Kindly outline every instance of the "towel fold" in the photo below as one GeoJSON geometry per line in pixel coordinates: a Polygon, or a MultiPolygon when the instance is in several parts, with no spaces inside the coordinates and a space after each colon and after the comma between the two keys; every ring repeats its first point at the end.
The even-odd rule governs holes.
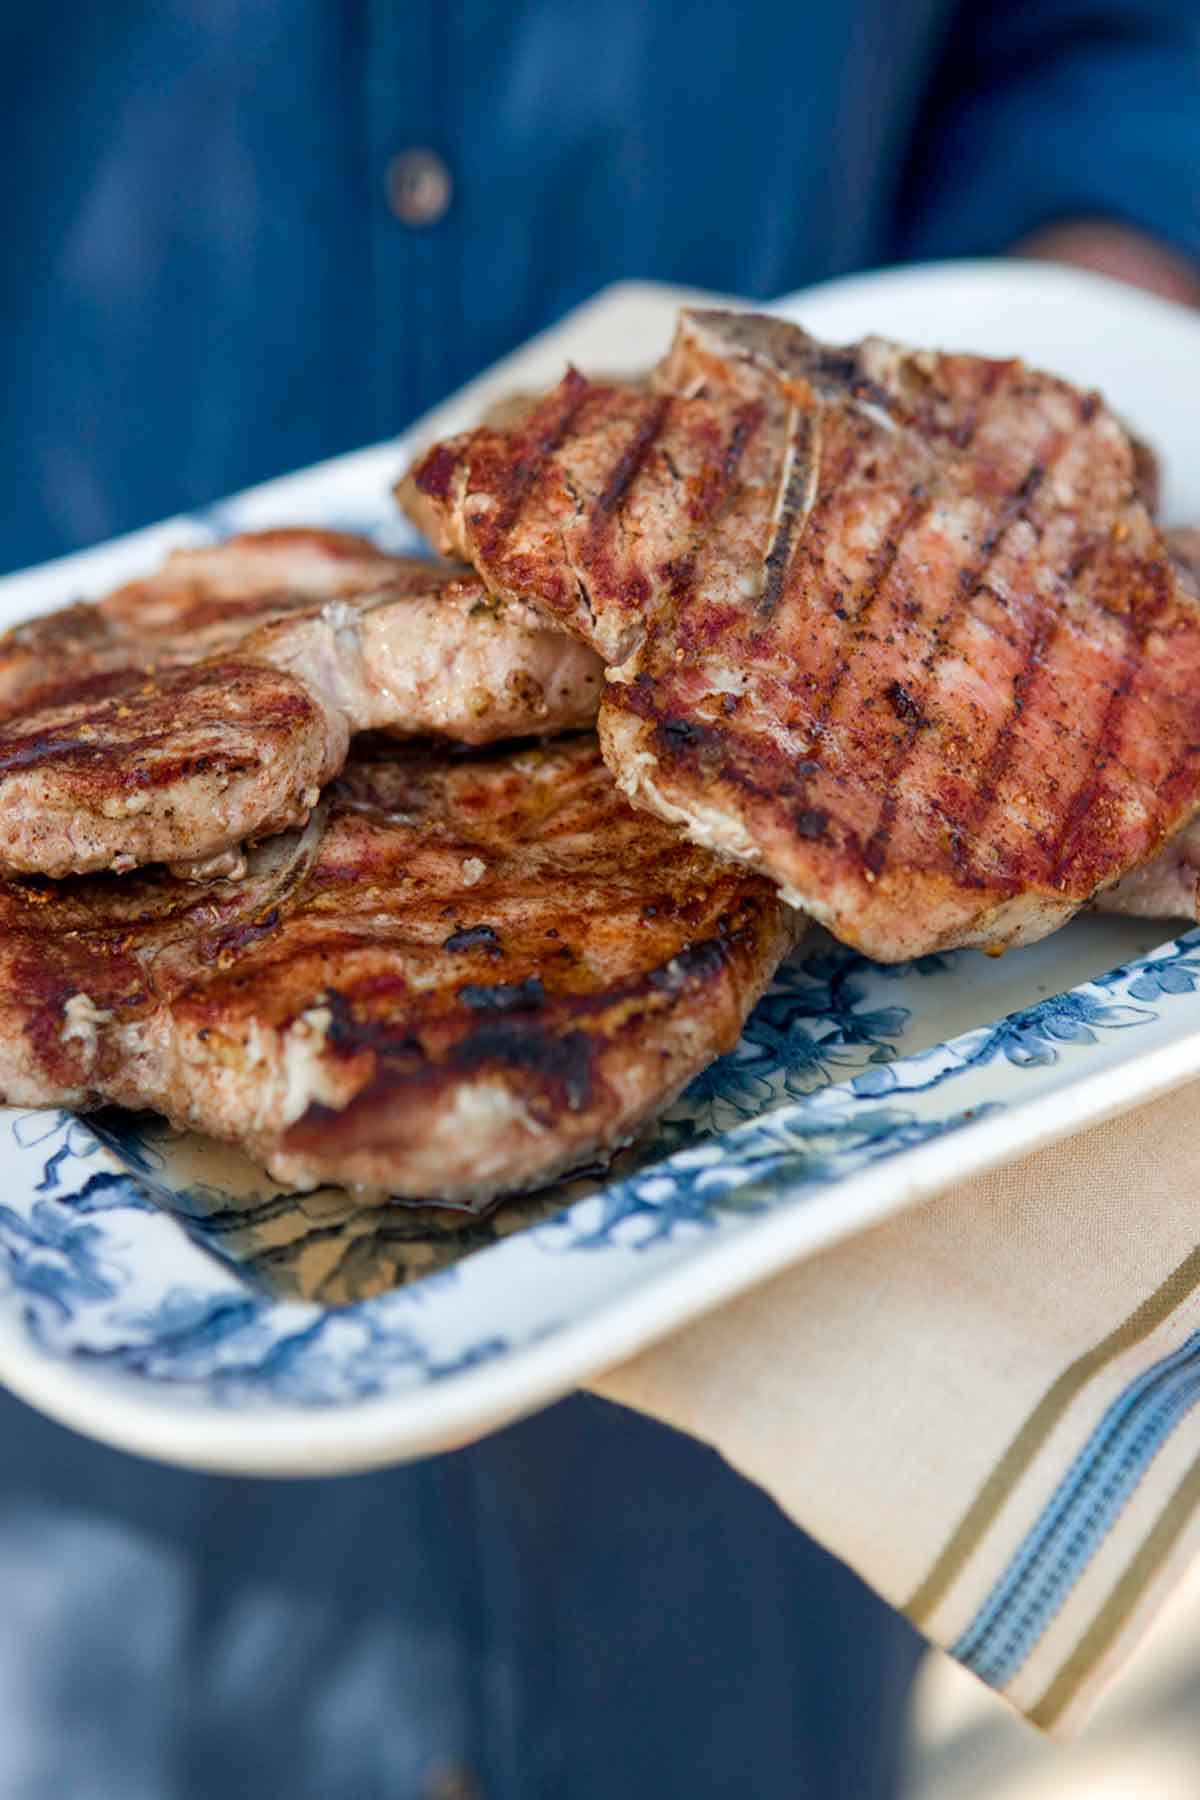
{"type": "Polygon", "coordinates": [[[1134,1646],[1200,1543],[1200,1084],[1192,1086],[949,1193],[791,1270],[590,1385],[600,1394],[667,1421],[709,1443],[919,1627],[1049,1734],[1071,1735],[1134,1646]]]}

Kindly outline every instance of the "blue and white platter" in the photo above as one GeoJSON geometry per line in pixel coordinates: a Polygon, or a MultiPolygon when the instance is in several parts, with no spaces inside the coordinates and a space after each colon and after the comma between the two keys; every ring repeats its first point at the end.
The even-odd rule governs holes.
{"type": "MultiPolygon", "coordinates": [[[[444,1214],[357,1204],[336,1189],[290,1195],[232,1151],[169,1130],[155,1118],[0,1109],[0,1380],[51,1415],[112,1444],[195,1467],[275,1474],[331,1474],[450,1448],[549,1401],[771,1274],[951,1185],[1147,1100],[1200,1074],[1200,929],[1175,938],[1154,922],[1083,918],[1042,944],[995,960],[963,951],[897,967],[874,966],[814,931],[780,973],[735,1050],[694,1083],[647,1142],[615,1162],[455,1231],[444,1214]]],[[[792,297],[781,308],[830,340],[849,340],[872,330],[920,342],[1023,355],[1103,390],[1163,454],[1167,519],[1200,519],[1200,420],[1180,372],[1200,366],[1200,323],[1174,308],[1096,279],[1029,265],[952,264],[857,278],[792,297]]],[[[0,582],[0,624],[106,588],[153,565],[166,547],[252,526],[308,521],[368,532],[390,548],[410,541],[387,492],[417,443],[470,422],[493,397],[555,379],[568,358],[589,369],[630,369],[660,353],[684,293],[654,286],[614,288],[456,396],[406,438],[264,486],[220,506],[0,582]]]]}

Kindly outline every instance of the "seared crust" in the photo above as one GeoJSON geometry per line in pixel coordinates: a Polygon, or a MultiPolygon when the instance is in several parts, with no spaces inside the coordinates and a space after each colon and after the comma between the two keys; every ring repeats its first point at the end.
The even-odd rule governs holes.
{"type": "MultiPolygon", "coordinates": [[[[1171,839],[1154,858],[1097,896],[1096,910],[1106,913],[1165,919],[1200,918],[1200,824],[1193,821],[1171,839]]],[[[1181,528],[1165,532],[1165,542],[1181,582],[1200,597],[1200,529],[1181,528]]]]}
{"type": "Polygon", "coordinates": [[[634,802],[685,825],[694,839],[770,873],[787,899],[872,956],[891,961],[962,943],[996,948],[1040,938],[1174,835],[1200,803],[1200,606],[1179,580],[1138,494],[1140,472],[1128,436],[1098,397],[1016,362],[912,351],[875,339],[845,350],[823,346],[784,322],[736,314],[687,314],[650,391],[589,383],[574,372],[510,433],[484,429],[433,448],[414,475],[441,546],[471,561],[498,594],[521,593],[599,651],[611,665],[599,732],[610,765],[634,802]]]}
{"type": "Polygon", "coordinates": [[[768,883],[713,858],[623,802],[590,735],[540,746],[470,753],[363,747],[302,831],[279,836],[255,850],[241,879],[184,884],[160,870],[66,881],[0,881],[0,1093],[12,1104],[154,1106],[173,1120],[243,1144],[281,1181],[305,1187],[325,1180],[415,1197],[476,1201],[539,1183],[622,1142],[738,1036],[744,1018],[795,935],[795,920],[768,883]]]}
{"type": "Polygon", "coordinates": [[[393,557],[377,550],[369,541],[344,533],[304,527],[239,534],[217,544],[181,548],[170,552],[154,574],[125,584],[97,602],[78,602],[21,624],[0,635],[0,710],[7,711],[53,692],[60,682],[121,670],[172,667],[229,652],[257,625],[286,612],[387,587],[398,593],[419,593],[430,589],[429,564],[418,559],[393,557]]]}
{"type": "Polygon", "coordinates": [[[306,818],[319,789],[342,765],[351,734],[372,729],[447,736],[471,743],[590,724],[602,686],[599,660],[523,603],[496,601],[475,576],[419,559],[388,557],[356,537],[304,529],[247,534],[216,546],[174,552],[155,577],[124,587],[93,606],[78,604],[15,629],[0,640],[0,863],[12,870],[59,875],[162,861],[201,863],[306,818]]]}
{"type": "Polygon", "coordinates": [[[308,814],[322,786],[341,767],[349,740],[345,720],[304,683],[272,667],[227,658],[153,675],[129,671],[62,684],[52,700],[0,723],[0,864],[57,877],[76,871],[112,867],[119,871],[152,861],[211,857],[251,836],[286,828],[308,814]]]}

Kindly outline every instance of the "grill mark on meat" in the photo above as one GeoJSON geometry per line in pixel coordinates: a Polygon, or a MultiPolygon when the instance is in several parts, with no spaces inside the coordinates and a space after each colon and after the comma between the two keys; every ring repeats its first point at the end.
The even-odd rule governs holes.
{"type": "Polygon", "coordinates": [[[698,491],[689,502],[689,516],[700,533],[692,538],[689,554],[703,547],[712,526],[720,516],[722,505],[731,495],[735,486],[735,478],[745,451],[765,418],[765,408],[757,402],[738,408],[733,428],[726,443],[718,467],[707,469],[698,491]]]}
{"type": "MultiPolygon", "coordinates": [[[[41,672],[42,679],[23,693],[14,705],[5,707],[0,715],[18,716],[42,704],[65,708],[83,703],[99,706],[108,701],[119,703],[156,675],[155,664],[150,661],[108,670],[90,671],[73,679],[63,677],[50,658],[41,672]]],[[[106,643],[100,650],[101,656],[108,647],[106,643]]],[[[86,658],[89,653],[85,648],[81,654],[86,658]]]]}
{"type": "Polygon", "coordinates": [[[821,418],[819,410],[793,414],[789,420],[788,448],[781,470],[779,487],[772,513],[772,537],[763,562],[763,583],[755,609],[768,619],[777,609],[794,551],[794,546],[811,515],[816,496],[819,476],[821,439],[821,418]]]}
{"type": "Polygon", "coordinates": [[[934,647],[929,662],[924,701],[918,703],[917,717],[908,721],[898,753],[890,760],[884,776],[887,787],[879,819],[862,852],[862,866],[869,875],[877,879],[886,866],[888,847],[899,804],[898,782],[909,759],[923,720],[926,703],[934,691],[938,668],[953,639],[953,626],[986,584],[986,577],[999,546],[1013,526],[1025,516],[1026,510],[1044,479],[1048,466],[1038,460],[1026,472],[1019,485],[1004,499],[975,563],[960,572],[956,594],[933,625],[934,647]]]}
{"type": "Polygon", "coordinates": [[[656,401],[616,460],[604,484],[596,504],[591,524],[591,534],[596,537],[602,535],[608,523],[621,509],[631,487],[636,480],[664,426],[671,404],[671,396],[663,396],[656,401]]]}
{"type": "MultiPolygon", "coordinates": [[[[152,749],[163,740],[157,736],[132,740],[118,755],[93,745],[86,755],[78,753],[78,746],[71,746],[58,758],[53,755],[5,758],[0,754],[0,775],[5,775],[44,761],[77,762],[82,774],[103,774],[103,793],[109,797],[118,787],[136,792],[162,787],[199,776],[216,775],[233,778],[250,773],[259,765],[259,760],[218,752],[156,760],[149,766],[136,763],[126,766],[129,758],[152,749]]],[[[256,720],[256,728],[265,732],[279,728],[279,721],[256,720]]]]}
{"type": "MultiPolygon", "coordinates": [[[[111,713],[100,712],[88,732],[81,734],[77,725],[66,727],[59,736],[52,727],[30,736],[14,735],[0,739],[0,778],[21,770],[55,762],[79,765],[82,771],[104,771],[106,786],[120,774],[126,786],[164,785],[186,776],[218,770],[235,774],[253,766],[247,759],[216,752],[157,760],[148,768],[134,760],[170,741],[173,720],[166,715],[161,727],[113,742],[97,735],[109,726],[111,713]]],[[[178,701],[181,708],[186,705],[188,689],[200,685],[208,689],[225,680],[230,686],[260,672],[252,665],[207,665],[182,671],[173,679],[163,683],[152,698],[178,701]]],[[[269,734],[287,730],[295,721],[316,715],[316,704],[299,688],[289,693],[273,692],[258,704],[255,727],[269,734]]]]}
{"type": "Polygon", "coordinates": [[[721,488],[717,500],[732,484],[743,454],[753,435],[760,427],[765,417],[765,408],[760,402],[745,404],[735,415],[735,423],[721,465],[721,488]]]}
{"type": "Polygon", "coordinates": [[[416,1043],[394,1044],[376,1050],[381,1066],[347,1106],[339,1110],[315,1101],[283,1134],[282,1143],[287,1152],[326,1151],[331,1139],[346,1132],[363,1115],[369,1117],[400,1097],[421,1095],[432,1108],[442,1090],[453,1089],[463,1079],[498,1068],[528,1075],[552,1092],[568,1112],[579,1112],[591,1104],[596,1095],[598,1047],[585,1031],[576,1029],[559,1034],[523,1022],[518,1026],[499,1020],[471,1031],[438,1063],[426,1063],[416,1043]],[[411,1066],[401,1066],[405,1051],[411,1066]]]}
{"type": "Polygon", "coordinates": [[[1061,828],[1051,854],[1051,882],[1062,886],[1066,867],[1075,851],[1075,837],[1082,824],[1086,822],[1118,743],[1125,709],[1143,658],[1145,643],[1154,625],[1173,595],[1168,563],[1157,560],[1149,565],[1151,595],[1147,601],[1144,588],[1134,592],[1126,625],[1130,641],[1122,662],[1122,672],[1106,706],[1087,779],[1079,786],[1065,810],[1061,828]]]}
{"type": "Polygon", "coordinates": [[[1057,634],[1060,620],[1057,615],[1042,615],[1027,638],[1021,665],[1014,678],[1009,710],[985,760],[974,791],[952,829],[952,855],[961,885],[978,885],[973,853],[963,850],[964,842],[977,834],[992,812],[1000,785],[1010,766],[1016,749],[1018,728],[1032,685],[1044,665],[1047,654],[1057,634]]]}
{"type": "Polygon", "coordinates": [[[472,1072],[497,1062],[512,1068],[528,1070],[561,1083],[570,1110],[579,1110],[590,1097],[596,1080],[597,1045],[582,1031],[571,1030],[555,1035],[531,1029],[524,1022],[519,1026],[496,1021],[476,1030],[454,1048],[449,1061],[456,1072],[472,1072]]]}
{"type": "MultiPolygon", "coordinates": [[[[964,416],[949,432],[950,442],[960,451],[968,450],[973,440],[987,403],[992,397],[1002,377],[1012,366],[1011,362],[997,361],[988,364],[980,384],[977,400],[964,416]]],[[[925,429],[932,431],[934,422],[929,418],[925,423],[925,429]]]]}
{"type": "MultiPolygon", "coordinates": [[[[1018,740],[1018,728],[1032,687],[1046,660],[1063,621],[1061,609],[1039,615],[1031,632],[1027,633],[1020,666],[1014,678],[1009,709],[985,759],[972,794],[951,829],[951,851],[956,874],[962,885],[979,885],[973,850],[964,852],[964,844],[970,839],[978,840],[979,834],[994,808],[999,788],[1012,763],[1018,740]]],[[[1077,550],[1064,571],[1065,584],[1074,585],[1096,547],[1090,539],[1077,550]]],[[[1050,468],[1069,447],[1065,439],[1058,437],[1046,461],[1050,468]]],[[[993,875],[998,884],[1015,891],[1017,883],[1003,884],[993,875]]],[[[974,592],[979,592],[983,584],[978,581],[974,592]]]]}
{"type": "MultiPolygon", "coordinates": [[[[866,584],[851,622],[855,630],[862,625],[882,592],[897,562],[905,540],[930,510],[932,501],[919,486],[909,494],[866,584]]],[[[828,721],[850,667],[851,657],[844,652],[838,659],[829,682],[814,711],[814,721],[818,734],[828,721]]],[[[802,773],[796,796],[801,801],[820,765],[813,763],[802,773]]]]}
{"type": "Polygon", "coordinates": [[[606,541],[665,426],[672,401],[669,395],[653,400],[606,476],[590,512],[580,560],[588,578],[578,567],[573,568],[576,595],[590,622],[595,620],[593,588],[620,592],[630,601],[646,597],[650,587],[641,571],[618,573],[616,559],[606,541]]]}
{"type": "MultiPolygon", "coordinates": [[[[933,505],[932,499],[919,486],[907,498],[891,533],[885,542],[882,553],[865,586],[850,622],[856,632],[864,623],[884,589],[909,535],[923,520],[933,505]]],[[[844,654],[839,660],[818,711],[818,722],[824,725],[830,714],[850,665],[850,658],[844,654]]]]}
{"type": "Polygon", "coordinates": [[[92,740],[72,735],[52,739],[48,734],[41,737],[22,738],[0,743],[0,776],[53,761],[88,761],[104,755],[104,750],[92,740]]]}
{"type": "Polygon", "coordinates": [[[545,467],[568,440],[592,388],[584,377],[572,367],[555,393],[536,410],[529,424],[534,433],[528,455],[505,465],[506,476],[496,509],[473,522],[476,541],[481,555],[493,557],[500,553],[504,540],[510,536],[545,467]],[[550,417],[542,422],[548,410],[550,417]]]}
{"type": "Polygon", "coordinates": [[[694,583],[699,559],[726,504],[735,490],[737,474],[744,454],[765,419],[765,407],[758,402],[745,405],[738,410],[719,465],[714,475],[706,477],[690,509],[695,528],[685,554],[669,567],[671,601],[676,611],[687,598],[694,583]]]}
{"type": "Polygon", "coordinates": [[[743,740],[733,731],[679,719],[655,719],[653,698],[633,685],[624,690],[624,700],[630,711],[652,720],[652,740],[656,757],[671,769],[695,769],[698,763],[707,779],[720,778],[749,798],[767,801],[786,796],[792,821],[799,836],[816,841],[832,842],[829,811],[802,805],[809,779],[820,772],[821,766],[815,759],[790,757],[778,744],[751,743],[749,753],[760,777],[751,773],[737,754],[745,748],[743,740]]]}

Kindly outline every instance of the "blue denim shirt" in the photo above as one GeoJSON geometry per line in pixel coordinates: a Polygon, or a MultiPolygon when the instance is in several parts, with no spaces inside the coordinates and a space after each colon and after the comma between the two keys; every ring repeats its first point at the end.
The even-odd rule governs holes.
{"type": "Polygon", "coordinates": [[[1200,255],[1200,0],[707,0],[419,0],[107,0],[104,5],[0,3],[0,468],[0,570],[44,558],[391,433],[517,342],[614,278],[657,277],[761,297],[889,259],[998,252],[1041,223],[1067,215],[1121,215],[1200,255]],[[388,162],[413,145],[445,158],[454,196],[439,223],[412,229],[387,206],[388,162]]]}
{"type": "MultiPolygon", "coordinates": [[[[46,557],[388,433],[570,305],[617,277],[661,277],[760,297],[889,258],[997,252],[1046,220],[1087,214],[1123,217],[1200,256],[1200,9],[1195,0],[808,0],[396,3],[392,0],[48,0],[0,8],[0,393],[0,568],[46,557]],[[388,164],[414,145],[443,158],[453,193],[436,222],[406,226],[387,205],[388,164]]],[[[81,1440],[0,1399],[0,1800],[204,1800],[240,1796],[637,1800],[644,1796],[882,1796],[893,1793],[913,1634],[707,1450],[594,1401],[575,1400],[457,1455],[368,1477],[306,1484],[227,1481],[154,1468],[81,1440]]]]}

